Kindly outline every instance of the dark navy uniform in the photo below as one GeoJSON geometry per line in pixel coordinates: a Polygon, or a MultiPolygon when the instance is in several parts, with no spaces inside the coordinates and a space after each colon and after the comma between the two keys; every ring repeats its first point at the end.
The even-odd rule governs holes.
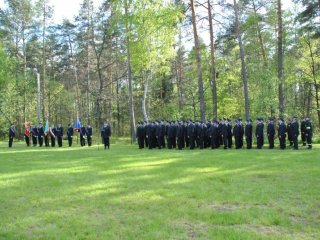
{"type": "Polygon", "coordinates": [[[155,129],[155,133],[157,144],[158,149],[161,149],[162,147],[162,139],[164,136],[162,125],[158,122],[156,122],[155,129]]]}
{"type": "Polygon", "coordinates": [[[189,145],[191,150],[195,148],[195,126],[193,122],[189,122],[187,129],[187,133],[189,141],[189,145]]]}
{"type": "Polygon", "coordinates": [[[292,129],[291,127],[292,121],[289,119],[288,118],[287,129],[288,138],[290,146],[293,146],[293,138],[292,129]]]}
{"type": "Polygon", "coordinates": [[[279,121],[278,132],[278,136],[280,145],[280,149],[284,150],[286,147],[286,137],[287,129],[285,124],[283,120],[283,119],[280,118],[279,121]]]}
{"type": "Polygon", "coordinates": [[[247,149],[251,149],[252,147],[252,131],[253,127],[252,124],[252,120],[250,119],[248,119],[246,123],[245,130],[245,136],[247,149]]]}
{"type": "Polygon", "coordinates": [[[31,131],[32,139],[32,143],[34,147],[37,146],[38,131],[38,129],[34,126],[33,126],[31,131]]]}
{"type": "Polygon", "coordinates": [[[67,133],[68,143],[70,148],[72,145],[72,143],[74,131],[73,126],[72,128],[71,124],[68,124],[67,133]]]}
{"type": "Polygon", "coordinates": [[[228,143],[227,139],[228,133],[228,123],[226,120],[225,123],[221,125],[221,135],[223,142],[224,149],[227,149],[228,147],[228,143]]]}
{"type": "Polygon", "coordinates": [[[240,137],[240,127],[239,122],[237,119],[235,122],[235,125],[233,129],[233,133],[235,140],[235,145],[236,149],[240,149],[241,148],[240,137]]]}
{"type": "Polygon", "coordinates": [[[167,130],[167,143],[168,149],[176,148],[176,130],[177,130],[175,125],[172,121],[172,123],[169,123],[167,130]]]}
{"type": "Polygon", "coordinates": [[[301,139],[304,147],[305,145],[306,147],[306,123],[305,119],[302,119],[301,122],[300,131],[301,129],[301,139]]]}
{"type": "Polygon", "coordinates": [[[313,129],[312,124],[310,120],[310,118],[306,118],[305,127],[305,132],[306,140],[308,147],[308,149],[312,149],[312,145],[313,129]]]}
{"type": "Polygon", "coordinates": [[[269,145],[269,149],[273,149],[274,147],[274,141],[275,131],[275,127],[273,121],[273,119],[269,119],[269,122],[267,128],[267,133],[269,145]]]}
{"type": "Polygon", "coordinates": [[[58,143],[58,146],[61,147],[62,147],[63,132],[63,127],[59,124],[57,129],[56,130],[57,134],[56,135],[58,143]]]}
{"type": "Polygon", "coordinates": [[[50,131],[51,143],[51,147],[55,147],[55,145],[57,134],[57,129],[53,126],[51,127],[49,133],[50,131]]]}
{"type": "Polygon", "coordinates": [[[178,144],[178,150],[182,150],[184,147],[185,136],[184,127],[182,122],[179,122],[179,123],[176,129],[176,135],[178,143],[177,146],[178,144]]]}
{"type": "Polygon", "coordinates": [[[45,136],[44,131],[44,130],[41,124],[40,124],[37,131],[38,133],[38,138],[39,146],[41,147],[43,146],[44,134],[45,136]]]}
{"type": "Polygon", "coordinates": [[[297,121],[297,117],[294,117],[290,127],[291,135],[292,133],[292,138],[293,146],[295,150],[298,150],[298,137],[300,132],[299,131],[299,123],[297,121]]]}
{"type": "Polygon", "coordinates": [[[80,129],[80,144],[81,146],[85,146],[86,144],[85,138],[86,134],[86,127],[84,126],[83,125],[80,129]]]}
{"type": "Polygon", "coordinates": [[[145,129],[141,122],[138,122],[137,131],[137,136],[139,149],[143,149],[144,147],[145,130],[145,129]]]}
{"type": "Polygon", "coordinates": [[[105,150],[106,148],[107,146],[109,150],[110,146],[110,143],[111,129],[109,125],[110,124],[104,124],[104,126],[101,131],[101,136],[103,140],[105,150]]]}
{"type": "Polygon", "coordinates": [[[227,134],[228,148],[232,148],[233,143],[232,136],[233,138],[232,127],[232,121],[228,119],[227,118],[228,123],[227,128],[227,134]]]}
{"type": "Polygon", "coordinates": [[[258,123],[257,123],[255,135],[256,135],[257,143],[257,149],[261,149],[263,147],[264,143],[264,126],[263,121],[262,119],[258,119],[258,123]]]}
{"type": "Polygon", "coordinates": [[[89,124],[86,129],[87,142],[89,147],[92,145],[92,139],[93,131],[91,126],[89,124]]]}
{"type": "Polygon", "coordinates": [[[9,145],[8,143],[9,148],[11,148],[13,143],[13,139],[15,136],[15,129],[13,124],[11,124],[9,128],[9,145]]]}

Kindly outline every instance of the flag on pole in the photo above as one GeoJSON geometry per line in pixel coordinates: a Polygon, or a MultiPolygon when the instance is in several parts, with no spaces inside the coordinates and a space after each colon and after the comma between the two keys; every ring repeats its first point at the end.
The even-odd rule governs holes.
{"type": "Polygon", "coordinates": [[[49,131],[49,124],[47,119],[44,130],[45,135],[48,135],[49,131]]]}
{"type": "Polygon", "coordinates": [[[79,132],[81,128],[81,123],[78,117],[77,118],[74,123],[74,127],[73,127],[75,131],[78,131],[79,132]]]}

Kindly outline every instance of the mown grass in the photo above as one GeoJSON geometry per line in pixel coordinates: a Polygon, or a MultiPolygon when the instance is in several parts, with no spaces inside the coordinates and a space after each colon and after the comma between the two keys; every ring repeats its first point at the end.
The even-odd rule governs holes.
{"type": "Polygon", "coordinates": [[[4,143],[0,144],[0,239],[320,239],[320,150],[318,145],[313,150],[285,151],[264,149],[260,150],[183,150],[138,150],[136,146],[119,143],[112,145],[110,150],[98,150],[97,146],[90,148],[27,148],[22,144],[15,144],[13,149],[6,148],[4,143]]]}

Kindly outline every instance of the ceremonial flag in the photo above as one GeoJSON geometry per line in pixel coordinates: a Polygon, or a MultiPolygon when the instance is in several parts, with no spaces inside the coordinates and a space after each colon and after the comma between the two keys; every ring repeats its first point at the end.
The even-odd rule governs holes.
{"type": "Polygon", "coordinates": [[[74,123],[74,127],[73,127],[75,131],[78,131],[78,133],[81,127],[81,123],[78,117],[77,118],[74,123]]]}
{"type": "Polygon", "coordinates": [[[45,135],[47,135],[49,132],[49,124],[47,119],[44,130],[45,135]]]}

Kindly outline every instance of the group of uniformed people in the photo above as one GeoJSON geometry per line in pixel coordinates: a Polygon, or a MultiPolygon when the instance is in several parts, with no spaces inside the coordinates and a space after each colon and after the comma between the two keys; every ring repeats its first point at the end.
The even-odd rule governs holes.
{"type": "MultiPolygon", "coordinates": [[[[50,147],[49,140],[51,143],[51,147],[55,147],[57,140],[58,147],[62,147],[63,142],[64,130],[61,124],[56,127],[53,125],[50,127],[48,132],[45,132],[41,122],[37,128],[34,124],[32,126],[28,123],[26,123],[25,128],[24,135],[25,141],[27,146],[33,145],[35,148],[39,143],[39,147],[42,147],[44,143],[46,147],[50,147]]],[[[79,129],[75,130],[80,132],[80,145],[85,147],[86,143],[86,139],[89,147],[92,145],[92,140],[93,132],[92,128],[90,124],[81,126],[79,129]]],[[[106,150],[106,147],[110,148],[110,143],[109,139],[111,135],[111,129],[109,123],[105,122],[101,130],[101,134],[102,140],[106,150]]],[[[68,124],[66,135],[68,142],[69,147],[71,147],[74,133],[74,129],[71,124],[68,124]]],[[[12,147],[13,140],[16,134],[16,131],[14,127],[14,124],[10,124],[9,133],[9,147],[12,147]]]]}
{"type": "MultiPolygon", "coordinates": [[[[221,120],[209,121],[205,122],[188,120],[189,121],[167,121],[161,120],[146,122],[138,122],[137,133],[138,144],[140,149],[146,147],[150,149],[155,148],[161,149],[166,147],[170,149],[176,148],[180,150],[187,148],[193,149],[198,148],[202,149],[207,148],[217,149],[221,146],[225,149],[231,149],[234,143],[236,149],[243,149],[245,139],[247,149],[251,149],[253,140],[253,127],[252,120],[248,118],[244,126],[242,119],[234,119],[234,126],[231,120],[225,118],[221,120]]],[[[281,116],[278,120],[278,126],[276,126],[273,118],[269,118],[267,124],[266,134],[270,149],[274,149],[274,141],[277,133],[280,144],[280,149],[286,149],[287,136],[290,145],[294,149],[298,149],[298,138],[301,130],[301,137],[303,146],[308,145],[308,149],[312,149],[312,136],[313,132],[311,120],[307,117],[301,120],[301,127],[300,132],[297,116],[291,119],[286,123],[281,116]]],[[[261,118],[257,118],[255,133],[257,149],[262,149],[265,140],[264,127],[264,120],[261,118]]]]}

